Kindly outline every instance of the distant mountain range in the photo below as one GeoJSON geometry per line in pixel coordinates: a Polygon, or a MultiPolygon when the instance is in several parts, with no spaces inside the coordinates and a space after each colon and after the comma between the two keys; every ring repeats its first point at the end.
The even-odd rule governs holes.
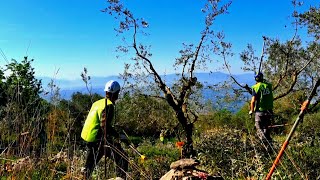
{"type": "MultiPolygon", "coordinates": [[[[54,79],[47,77],[37,77],[37,79],[42,80],[42,85],[45,90],[50,91],[48,85],[53,79],[55,84],[60,88],[60,92],[61,98],[69,100],[73,93],[78,92],[84,93],[88,93],[85,83],[80,78],[72,80],[60,79],[54,79]]],[[[212,73],[196,73],[195,76],[199,82],[203,83],[206,85],[212,85],[229,80],[230,80],[230,75],[220,72],[214,72],[212,73]]],[[[96,93],[104,95],[103,88],[106,82],[110,80],[117,80],[121,85],[124,81],[117,76],[99,77],[92,76],[90,81],[92,89],[92,93],[96,93]]],[[[233,75],[239,83],[244,84],[248,84],[249,86],[253,85],[254,81],[252,72],[243,74],[233,75]]],[[[169,85],[173,83],[177,78],[176,74],[162,75],[163,80],[169,85]]],[[[45,99],[49,99],[48,97],[44,97],[45,99]]],[[[204,97],[210,97],[209,95],[204,97]]]]}

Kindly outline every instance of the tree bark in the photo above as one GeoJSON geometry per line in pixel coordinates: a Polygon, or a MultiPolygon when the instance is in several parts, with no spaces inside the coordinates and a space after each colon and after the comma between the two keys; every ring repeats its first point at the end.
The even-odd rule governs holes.
{"type": "Polygon", "coordinates": [[[193,123],[188,123],[187,119],[181,109],[180,111],[176,112],[176,116],[178,120],[182,126],[183,130],[184,130],[185,134],[186,141],[183,148],[182,155],[183,157],[188,158],[192,156],[194,156],[193,141],[192,137],[193,131],[193,123]]]}

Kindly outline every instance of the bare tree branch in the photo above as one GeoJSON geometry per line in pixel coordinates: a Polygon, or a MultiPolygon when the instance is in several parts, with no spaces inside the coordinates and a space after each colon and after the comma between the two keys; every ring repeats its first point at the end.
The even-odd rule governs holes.
{"type": "MultiPolygon", "coordinates": [[[[300,69],[293,72],[293,78],[292,78],[293,80],[286,92],[276,97],[275,99],[278,99],[283,97],[290,93],[289,91],[293,89],[293,88],[297,82],[297,78],[302,72],[302,71],[306,69],[306,67],[315,59],[310,59],[307,63],[303,65],[304,66],[300,68],[300,69]]],[[[274,90],[276,90],[280,85],[280,84],[285,77],[287,77],[287,72],[288,72],[287,66],[286,68],[286,70],[284,74],[283,75],[281,74],[279,75],[280,77],[277,82],[273,89],[274,90]]],[[[289,64],[287,63],[286,63],[286,66],[289,64]]],[[[288,56],[287,59],[289,59],[288,56]]],[[[288,60],[286,61],[288,62],[288,60]]]]}
{"type": "Polygon", "coordinates": [[[196,112],[189,112],[194,116],[194,120],[190,123],[193,124],[197,121],[199,116],[198,115],[196,112]]]}
{"type": "MultiPolygon", "coordinates": [[[[283,76],[280,72],[279,78],[275,86],[273,86],[273,90],[276,90],[280,85],[282,81],[287,75],[288,69],[289,57],[289,53],[287,52],[280,46],[280,51],[282,51],[286,56],[286,61],[285,70],[283,76]]],[[[293,37],[291,39],[289,44],[291,45],[293,43],[297,36],[298,30],[298,20],[299,19],[295,18],[295,31],[293,37]]],[[[305,68],[301,69],[302,72],[303,69],[305,68]]],[[[310,63],[309,61],[308,65],[310,63]]],[[[298,73],[299,75],[300,73],[300,72],[298,73]]]]}
{"type": "Polygon", "coordinates": [[[200,40],[199,45],[197,47],[195,54],[194,61],[193,59],[192,64],[190,70],[190,81],[193,77],[193,72],[195,68],[195,65],[199,55],[200,50],[202,46],[204,40],[206,36],[209,29],[209,28],[207,25],[205,32],[202,36],[200,40]]]}
{"type": "Polygon", "coordinates": [[[284,53],[286,57],[286,62],[283,74],[281,73],[279,74],[279,78],[277,82],[273,87],[273,91],[275,91],[279,86],[280,88],[280,85],[284,78],[287,77],[288,70],[289,58],[289,53],[284,50],[283,47],[280,46],[280,51],[284,53]]]}
{"type": "MultiPolygon", "coordinates": [[[[228,72],[230,77],[233,81],[235,83],[240,87],[244,89],[249,93],[252,94],[252,89],[247,85],[249,84],[242,85],[238,82],[232,74],[228,64],[225,51],[227,50],[224,48],[222,53],[222,57],[223,59],[224,65],[228,72]]],[[[261,58],[260,65],[261,67],[261,64],[263,57],[264,52],[263,52],[262,51],[262,56],[261,58]]],[[[265,46],[265,40],[263,45],[264,46],[265,46]]],[[[263,47],[263,51],[264,51],[265,48],[263,47]]],[[[260,67],[258,68],[260,69],[260,67]]]]}
{"type": "MultiPolygon", "coordinates": [[[[185,81],[183,81],[182,89],[181,90],[179,95],[178,104],[180,107],[185,101],[185,100],[187,92],[191,90],[191,87],[195,85],[197,79],[193,77],[193,73],[195,69],[195,65],[198,59],[199,53],[202,46],[204,40],[207,34],[207,33],[204,33],[201,38],[198,46],[197,47],[194,57],[193,61],[192,62],[191,67],[189,73],[190,71],[190,76],[187,82],[185,81]]],[[[206,32],[208,31],[208,26],[206,29],[206,32]]]]}
{"type": "Polygon", "coordinates": [[[292,76],[293,81],[288,89],[283,93],[275,97],[274,100],[280,99],[281,98],[287,95],[291,92],[292,92],[295,85],[297,81],[298,77],[298,76],[297,72],[294,72],[293,77],[292,76]]]}
{"type": "Polygon", "coordinates": [[[150,60],[140,53],[137,46],[137,28],[138,28],[136,20],[132,16],[128,16],[126,13],[122,13],[125,15],[129,18],[134,22],[134,26],[133,41],[133,48],[135,49],[136,55],[147,63],[149,67],[149,69],[145,66],[143,67],[151,74],[153,74],[155,80],[158,84],[159,88],[164,92],[165,96],[171,96],[173,101],[170,103],[172,103],[171,105],[175,106],[177,105],[177,101],[176,98],[169,88],[166,88],[166,84],[162,81],[162,79],[155,69],[154,69],[153,65],[150,60]],[[149,70],[150,68],[150,70],[152,73],[149,72],[149,70]]]}
{"type": "Polygon", "coordinates": [[[299,68],[301,69],[297,71],[297,74],[300,74],[304,69],[305,71],[306,67],[315,59],[311,59],[301,68],[299,68]]]}
{"type": "Polygon", "coordinates": [[[185,80],[185,76],[184,75],[186,66],[188,62],[188,61],[191,57],[192,56],[187,56],[185,61],[184,59],[184,62],[181,75],[182,79],[185,80]]]}
{"type": "Polygon", "coordinates": [[[282,81],[286,76],[286,74],[282,75],[283,74],[278,75],[280,76],[274,87],[273,86],[273,91],[275,91],[280,85],[280,84],[282,81]]]}

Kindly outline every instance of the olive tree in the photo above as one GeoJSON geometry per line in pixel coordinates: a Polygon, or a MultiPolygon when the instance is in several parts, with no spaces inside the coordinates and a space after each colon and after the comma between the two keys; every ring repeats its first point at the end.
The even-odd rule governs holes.
{"type": "MultiPolygon", "coordinates": [[[[298,11],[302,4],[302,2],[292,1],[293,6],[295,9],[292,15],[294,31],[292,38],[283,42],[278,39],[270,37],[262,37],[263,43],[261,56],[256,55],[256,52],[251,44],[248,44],[247,49],[240,54],[240,58],[244,64],[242,68],[245,71],[250,71],[256,73],[263,72],[267,80],[273,84],[274,97],[275,101],[296,92],[305,94],[313,87],[315,82],[320,76],[319,60],[320,58],[319,33],[319,7],[312,7],[306,12],[300,12],[298,11]],[[308,27],[308,35],[314,38],[309,39],[301,39],[307,36],[299,36],[299,30],[304,27],[308,27]]],[[[238,84],[238,86],[246,92],[251,93],[251,88],[246,84],[241,84],[231,75],[230,64],[228,60],[229,56],[225,56],[225,52],[230,51],[229,47],[224,46],[225,48],[221,50],[224,60],[224,66],[229,72],[234,83],[238,84]]],[[[319,101],[319,97],[313,105],[313,106],[317,105],[319,101]]]]}
{"type": "Polygon", "coordinates": [[[143,94],[147,94],[151,97],[159,98],[165,100],[173,110],[177,119],[181,125],[184,133],[185,141],[184,152],[185,156],[190,156],[193,152],[193,142],[192,137],[194,124],[198,119],[197,106],[200,102],[197,93],[202,86],[198,81],[195,74],[196,70],[202,70],[206,68],[208,63],[213,63],[213,55],[216,51],[218,37],[223,37],[222,32],[215,32],[213,24],[214,20],[220,15],[227,13],[227,9],[231,5],[231,1],[224,4],[218,0],[207,0],[201,10],[203,14],[203,30],[198,34],[199,38],[198,42],[194,44],[189,44],[183,43],[183,47],[179,52],[181,56],[172,61],[174,68],[178,71],[177,76],[177,80],[172,84],[167,83],[154,65],[151,49],[151,45],[148,45],[144,40],[148,34],[145,32],[151,25],[143,18],[136,17],[133,12],[125,7],[125,5],[118,0],[108,0],[108,7],[101,11],[108,13],[114,17],[119,24],[119,28],[116,28],[116,32],[123,37],[123,45],[118,46],[118,51],[125,53],[132,54],[131,62],[125,64],[125,70],[122,76],[126,82],[126,86],[137,89],[143,94]]]}

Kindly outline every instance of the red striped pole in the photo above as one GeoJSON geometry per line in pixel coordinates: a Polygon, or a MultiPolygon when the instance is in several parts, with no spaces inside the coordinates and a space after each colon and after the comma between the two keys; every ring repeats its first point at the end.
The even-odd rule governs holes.
{"type": "Polygon", "coordinates": [[[299,123],[303,118],[305,113],[305,111],[310,103],[311,100],[316,93],[316,91],[318,87],[320,84],[320,78],[319,78],[316,83],[312,90],[312,91],[309,96],[307,100],[305,101],[301,107],[301,110],[298,117],[297,118],[290,132],[282,146],[268,174],[266,178],[266,180],[270,180],[273,173],[285,150],[288,145],[291,138],[295,130],[299,123]]]}

